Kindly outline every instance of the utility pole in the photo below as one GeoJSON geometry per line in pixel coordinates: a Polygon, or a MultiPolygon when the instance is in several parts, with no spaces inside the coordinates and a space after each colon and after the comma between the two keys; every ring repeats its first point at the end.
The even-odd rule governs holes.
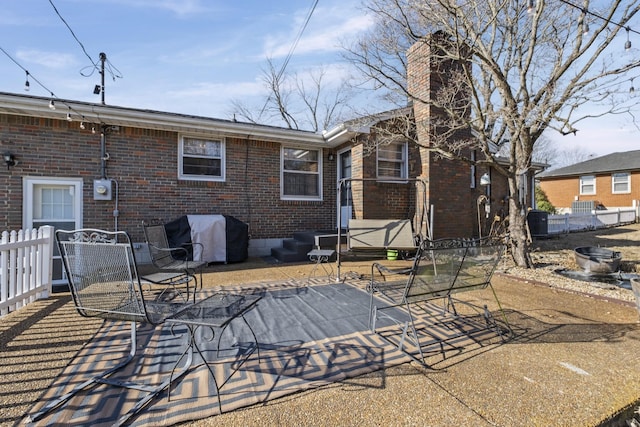
{"type": "Polygon", "coordinates": [[[105,70],[106,54],[102,52],[99,55],[99,56],[101,63],[101,68],[100,72],[101,76],[101,102],[104,106],[105,104],[105,70]]]}

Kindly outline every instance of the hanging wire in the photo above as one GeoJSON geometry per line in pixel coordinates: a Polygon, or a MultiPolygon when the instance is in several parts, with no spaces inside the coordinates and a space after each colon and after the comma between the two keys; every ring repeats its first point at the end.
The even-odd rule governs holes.
{"type": "Polygon", "coordinates": [[[24,71],[27,77],[25,84],[25,89],[28,87],[30,88],[30,84],[28,85],[29,79],[34,82],[46,91],[50,93],[49,107],[52,111],[56,109],[56,101],[57,101],[68,107],[68,111],[66,119],[73,122],[72,112],[79,117],[84,121],[84,117],[81,113],[76,110],[69,104],[65,102],[58,97],[45,85],[35,76],[31,73],[1,46],[0,47],[0,52],[4,53],[14,64],[24,71]]]}
{"type": "MultiPolygon", "coordinates": [[[[281,68],[276,77],[278,82],[284,73],[287,66],[307,26],[317,6],[319,0],[314,0],[314,1],[306,18],[295,39],[283,63],[281,68]]],[[[271,98],[271,94],[270,94],[261,110],[260,115],[261,116],[266,108],[268,103],[271,98]]]]}
{"type": "Polygon", "coordinates": [[[52,0],[48,0],[57,15],[60,19],[65,25],[81,48],[83,52],[92,64],[92,67],[96,70],[98,70],[97,62],[93,61],[91,57],[87,52],[82,42],[78,38],[73,30],[67,22],[62,16],[54,4],[52,0]]]}
{"type": "MultiPolygon", "coordinates": [[[[88,53],[85,48],[83,43],[78,38],[75,33],[66,20],[62,16],[57,8],[53,2],[53,0],[48,0],[54,10],[56,14],[65,25],[81,48],[86,57],[88,58],[92,65],[85,67],[80,70],[80,74],[85,77],[90,77],[96,71],[100,72],[100,69],[98,65],[98,61],[94,61],[88,53]],[[91,69],[88,73],[84,70],[91,69]]],[[[106,69],[111,75],[114,82],[116,78],[123,78],[120,72],[112,63],[108,63],[109,66],[106,69]]]]}
{"type": "MultiPolygon", "coordinates": [[[[627,32],[627,36],[631,32],[640,35],[640,31],[634,30],[628,26],[625,25],[618,22],[613,21],[599,14],[581,6],[576,5],[567,0],[559,0],[560,2],[572,7],[580,10],[584,13],[590,15],[599,19],[607,23],[608,24],[612,24],[620,28],[624,28],[627,32]]],[[[529,3],[536,0],[529,0],[529,3]]]]}

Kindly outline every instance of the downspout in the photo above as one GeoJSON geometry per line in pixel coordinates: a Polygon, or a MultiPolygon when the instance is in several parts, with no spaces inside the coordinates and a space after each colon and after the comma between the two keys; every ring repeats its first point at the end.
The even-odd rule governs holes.
{"type": "Polygon", "coordinates": [[[107,179],[106,172],[106,162],[108,159],[108,155],[106,152],[106,125],[102,125],[101,130],[100,146],[101,152],[100,157],[101,155],[101,179],[107,179]]]}

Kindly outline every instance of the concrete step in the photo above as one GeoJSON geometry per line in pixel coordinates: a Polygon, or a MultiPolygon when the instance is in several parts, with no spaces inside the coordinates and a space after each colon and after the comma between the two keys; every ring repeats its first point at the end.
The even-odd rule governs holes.
{"type": "Polygon", "coordinates": [[[302,253],[295,251],[291,250],[284,247],[271,248],[271,254],[274,258],[283,263],[288,262],[299,262],[308,260],[307,253],[309,251],[302,253]]]}

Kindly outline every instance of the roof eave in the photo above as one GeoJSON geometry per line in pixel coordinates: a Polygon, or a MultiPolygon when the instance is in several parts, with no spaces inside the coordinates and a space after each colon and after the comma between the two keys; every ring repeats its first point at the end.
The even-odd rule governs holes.
{"type": "Polygon", "coordinates": [[[325,139],[321,134],[310,132],[255,124],[202,117],[155,111],[62,100],[58,101],[70,109],[67,111],[64,107],[53,110],[49,109],[48,98],[13,95],[0,92],[0,112],[17,115],[58,119],[62,119],[66,113],[71,112],[75,120],[90,123],[159,130],[172,131],[180,133],[217,135],[224,136],[236,136],[245,138],[265,140],[283,143],[309,144],[314,146],[326,145],[325,139]]]}

